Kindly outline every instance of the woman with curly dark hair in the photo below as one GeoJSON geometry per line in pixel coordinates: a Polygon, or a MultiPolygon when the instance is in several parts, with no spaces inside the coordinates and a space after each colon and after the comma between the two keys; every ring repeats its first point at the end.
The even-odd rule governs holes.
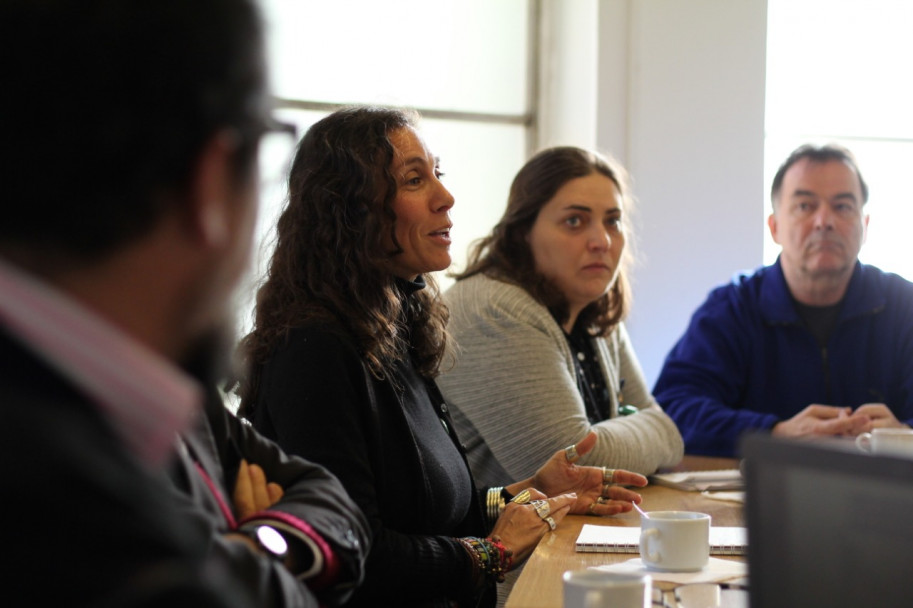
{"type": "MultiPolygon", "coordinates": [[[[444,606],[491,605],[495,581],[527,557],[538,540],[569,512],[585,512],[592,504],[604,515],[630,510],[638,494],[612,484],[611,472],[573,464],[595,441],[595,436],[556,452],[534,476],[506,486],[477,490],[444,402],[434,382],[446,345],[447,312],[428,273],[449,267],[451,196],[440,180],[439,165],[416,130],[416,114],[388,108],[351,108],[338,111],[315,124],[300,142],[289,178],[289,202],[278,223],[277,243],[266,281],[258,293],[255,328],[241,343],[248,373],[241,385],[241,412],[263,433],[290,451],[320,463],[336,474],[370,521],[374,536],[363,584],[349,605],[444,606]]],[[[613,481],[644,486],[644,477],[618,470],[613,481]]]]}

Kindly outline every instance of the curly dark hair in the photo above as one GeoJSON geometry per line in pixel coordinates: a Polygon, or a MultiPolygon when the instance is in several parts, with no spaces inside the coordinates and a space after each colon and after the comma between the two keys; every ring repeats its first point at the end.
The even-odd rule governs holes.
{"type": "MultiPolygon", "coordinates": [[[[564,294],[538,271],[527,239],[540,211],[555,195],[562,186],[573,179],[596,173],[602,174],[614,182],[625,203],[626,211],[631,207],[626,173],[620,166],[598,153],[571,146],[560,146],[543,150],[534,155],[520,170],[512,182],[505,213],[489,235],[472,243],[466,270],[454,275],[458,281],[480,273],[521,287],[548,308],[561,326],[569,319],[568,303],[564,294]]],[[[625,246],[617,278],[608,293],[582,310],[577,320],[595,336],[605,336],[626,316],[630,306],[630,289],[627,277],[627,268],[630,262],[630,246],[625,246]]]]}
{"type": "Polygon", "coordinates": [[[401,129],[415,128],[420,116],[414,111],[380,107],[353,107],[340,110],[315,123],[300,141],[289,175],[289,198],[277,225],[277,240],[264,283],[257,293],[254,329],[239,344],[245,374],[236,390],[241,398],[241,413],[248,412],[257,394],[260,371],[276,343],[292,328],[314,320],[337,321],[351,333],[369,369],[378,378],[389,377],[397,359],[411,355],[420,374],[431,379],[437,375],[446,345],[447,312],[433,278],[426,276],[426,288],[404,299],[388,262],[403,251],[395,237],[396,216],[392,208],[398,185],[392,170],[395,151],[390,136],[401,129]]]}

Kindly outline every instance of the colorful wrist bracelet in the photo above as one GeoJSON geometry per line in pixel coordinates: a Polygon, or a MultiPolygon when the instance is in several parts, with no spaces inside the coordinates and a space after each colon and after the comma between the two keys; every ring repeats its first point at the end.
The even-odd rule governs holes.
{"type": "Polygon", "coordinates": [[[470,537],[457,539],[469,552],[473,558],[473,569],[474,579],[477,573],[484,575],[485,579],[503,583],[507,571],[509,571],[512,564],[512,552],[506,549],[497,535],[489,538],[470,537]]]}

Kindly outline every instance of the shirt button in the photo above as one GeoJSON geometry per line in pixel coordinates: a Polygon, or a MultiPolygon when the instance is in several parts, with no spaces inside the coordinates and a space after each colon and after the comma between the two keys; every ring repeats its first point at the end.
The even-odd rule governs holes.
{"type": "Polygon", "coordinates": [[[446,413],[448,412],[448,408],[446,404],[447,403],[442,403],[440,407],[440,409],[442,413],[446,413]]]}

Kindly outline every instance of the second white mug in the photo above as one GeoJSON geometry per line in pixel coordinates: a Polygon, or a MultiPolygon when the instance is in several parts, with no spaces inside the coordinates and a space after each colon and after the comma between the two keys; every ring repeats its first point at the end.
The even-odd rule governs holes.
{"type": "Polygon", "coordinates": [[[650,608],[652,599],[652,578],[648,575],[624,574],[595,569],[566,571],[563,576],[563,608],[650,608]]]}
{"type": "Polygon", "coordinates": [[[913,429],[905,428],[877,428],[868,433],[863,433],[857,436],[855,441],[858,448],[866,452],[879,455],[887,455],[908,457],[913,458],[913,429]]]}
{"type": "Polygon", "coordinates": [[[684,511],[651,511],[641,518],[640,555],[645,566],[650,569],[659,571],[676,572],[698,571],[707,565],[709,558],[709,546],[710,516],[704,513],[684,511]]]}

